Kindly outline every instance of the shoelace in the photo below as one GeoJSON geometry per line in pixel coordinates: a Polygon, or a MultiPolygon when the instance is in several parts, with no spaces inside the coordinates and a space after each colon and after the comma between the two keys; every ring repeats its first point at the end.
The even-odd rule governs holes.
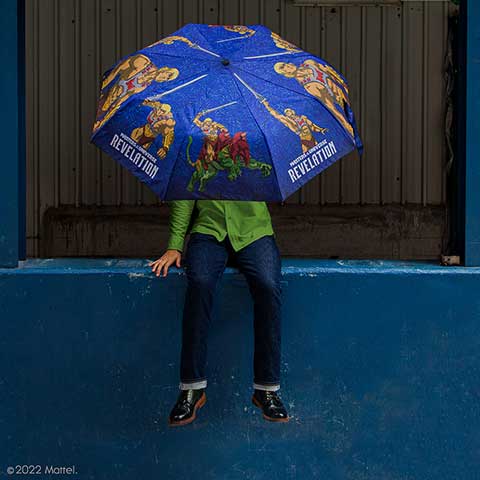
{"type": "Polygon", "coordinates": [[[275,406],[280,406],[281,402],[276,392],[272,391],[266,391],[265,394],[265,400],[275,406]]]}
{"type": "Polygon", "coordinates": [[[193,404],[193,397],[194,391],[192,390],[188,390],[186,396],[183,398],[182,399],[180,403],[183,405],[188,404],[193,404]]]}

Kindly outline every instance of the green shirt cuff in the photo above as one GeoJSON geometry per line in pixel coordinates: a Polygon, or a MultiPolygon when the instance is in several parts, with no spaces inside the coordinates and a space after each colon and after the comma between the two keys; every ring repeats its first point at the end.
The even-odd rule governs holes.
{"type": "Polygon", "coordinates": [[[181,252],[183,251],[184,239],[176,237],[171,237],[168,242],[167,247],[168,250],[177,250],[181,252]]]}

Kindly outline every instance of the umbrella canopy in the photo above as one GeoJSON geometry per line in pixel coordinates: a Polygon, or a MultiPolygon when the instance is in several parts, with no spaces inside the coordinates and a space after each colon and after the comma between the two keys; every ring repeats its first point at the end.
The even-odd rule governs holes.
{"type": "Polygon", "coordinates": [[[363,149],[349,101],[346,79],[326,62],[302,50],[261,25],[244,26],[189,24],[173,34],[122,59],[103,75],[100,97],[91,141],[142,180],[163,200],[188,199],[214,199],[282,201],[319,173],[356,147],[361,155],[363,149]]]}

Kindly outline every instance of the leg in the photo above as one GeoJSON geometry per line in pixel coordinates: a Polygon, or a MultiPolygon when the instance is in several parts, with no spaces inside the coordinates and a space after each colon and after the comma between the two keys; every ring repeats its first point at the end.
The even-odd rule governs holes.
{"type": "Polygon", "coordinates": [[[236,256],[239,268],[246,278],[253,298],[254,306],[254,336],[255,340],[254,359],[254,389],[259,390],[277,391],[280,387],[281,328],[281,260],[274,236],[269,235],[260,238],[238,252],[236,256]]]}
{"type": "Polygon", "coordinates": [[[196,169],[193,173],[187,186],[187,190],[191,192],[193,192],[195,187],[196,182],[199,181],[199,174],[197,170],[196,169]]]}
{"type": "Polygon", "coordinates": [[[180,373],[180,388],[184,390],[205,388],[207,383],[205,369],[207,357],[207,344],[208,332],[211,321],[211,313],[216,286],[225,268],[228,255],[225,244],[217,241],[213,236],[195,233],[191,237],[189,242],[185,260],[185,268],[187,276],[187,287],[182,326],[182,343],[180,373]]]}
{"type": "Polygon", "coordinates": [[[199,192],[203,192],[206,186],[206,183],[210,180],[215,177],[218,171],[217,170],[212,164],[213,162],[209,165],[209,169],[205,171],[204,172],[200,179],[199,192]]]}
{"type": "Polygon", "coordinates": [[[272,166],[266,163],[262,162],[260,162],[252,158],[251,158],[246,168],[253,170],[260,170],[263,176],[265,177],[270,175],[272,168],[272,166]]]}

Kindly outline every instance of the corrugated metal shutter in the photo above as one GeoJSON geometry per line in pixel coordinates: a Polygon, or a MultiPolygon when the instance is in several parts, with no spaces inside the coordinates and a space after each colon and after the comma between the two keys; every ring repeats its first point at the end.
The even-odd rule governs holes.
{"type": "Polygon", "coordinates": [[[290,203],[324,204],[330,203],[347,205],[405,203],[424,205],[442,205],[445,199],[443,120],[443,61],[446,45],[448,4],[441,2],[409,2],[397,7],[346,6],[338,7],[299,7],[287,0],[94,0],[27,0],[27,130],[28,252],[32,257],[38,254],[38,240],[43,214],[50,206],[71,205],[81,206],[154,205],[158,200],[131,175],[88,143],[101,73],[120,57],[175,30],[185,23],[264,24],[293,42],[331,62],[345,74],[351,86],[353,105],[365,145],[365,156],[360,163],[355,153],[342,160],[289,199],[290,203]]]}

